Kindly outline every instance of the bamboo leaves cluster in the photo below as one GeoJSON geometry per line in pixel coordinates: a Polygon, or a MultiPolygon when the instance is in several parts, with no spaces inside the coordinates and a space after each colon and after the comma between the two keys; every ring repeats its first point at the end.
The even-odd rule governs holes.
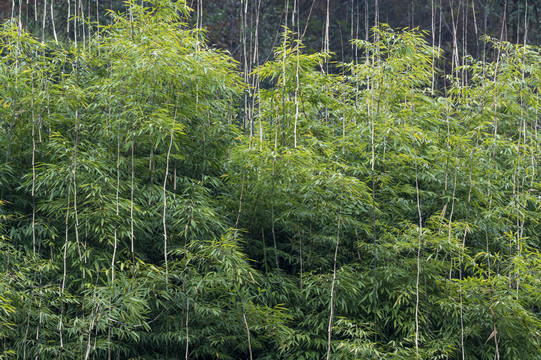
{"type": "Polygon", "coordinates": [[[111,13],[111,23],[80,43],[42,43],[10,21],[0,29],[0,146],[3,151],[0,166],[0,313],[1,358],[230,359],[436,359],[541,358],[539,300],[539,238],[540,179],[538,169],[540,60],[537,48],[483,38],[498,56],[492,63],[467,57],[451,76],[438,72],[439,48],[428,45],[422,32],[375,27],[372,40],[354,40],[359,61],[335,65],[329,52],[306,54],[301,41],[286,29],[273,59],[243,74],[227,54],[205,46],[203,31],[185,24],[190,9],[181,1],[153,0],[146,6],[130,1],[128,13],[111,13]]]}

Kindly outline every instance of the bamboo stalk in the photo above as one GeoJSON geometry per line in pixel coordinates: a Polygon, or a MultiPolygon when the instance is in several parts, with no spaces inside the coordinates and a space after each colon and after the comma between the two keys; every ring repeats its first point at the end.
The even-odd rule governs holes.
{"type": "Polygon", "coordinates": [[[411,110],[413,134],[414,165],[415,169],[416,200],[419,220],[418,225],[418,241],[416,265],[417,265],[416,282],[416,294],[415,317],[415,345],[416,357],[419,358],[419,301],[420,297],[419,293],[420,273],[421,269],[420,266],[421,246],[423,234],[422,217],[422,207],[420,190],[418,172],[417,147],[416,142],[417,137],[415,131],[415,125],[413,122],[413,118],[414,110],[412,101],[411,106],[411,110]]]}
{"type": "Polygon", "coordinates": [[[342,180],[340,197],[339,214],[337,226],[336,244],[334,253],[333,264],[333,274],[332,278],[330,296],[330,300],[329,304],[330,310],[329,320],[327,332],[327,351],[326,360],[329,360],[331,356],[331,351],[332,329],[334,317],[334,308],[335,288],[337,269],[337,259],[339,247],[342,218],[343,195],[344,191],[344,178],[342,174],[342,180]]]}

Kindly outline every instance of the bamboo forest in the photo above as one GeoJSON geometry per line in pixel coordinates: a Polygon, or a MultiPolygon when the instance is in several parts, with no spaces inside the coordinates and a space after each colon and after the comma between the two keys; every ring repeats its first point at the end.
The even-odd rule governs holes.
{"type": "Polygon", "coordinates": [[[478,360],[541,359],[541,63],[539,3],[532,0],[221,0],[102,0],[13,0],[0,3],[0,359],[162,359],[224,360],[416,359],[478,360]]]}

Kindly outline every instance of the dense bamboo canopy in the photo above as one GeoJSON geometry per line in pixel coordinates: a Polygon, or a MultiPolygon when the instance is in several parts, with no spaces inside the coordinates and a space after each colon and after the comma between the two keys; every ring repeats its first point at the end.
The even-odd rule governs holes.
{"type": "MultiPolygon", "coordinates": [[[[541,75],[541,50],[527,41],[528,20],[518,23],[514,39],[507,23],[496,36],[482,35],[483,26],[467,45],[454,29],[449,47],[429,31],[400,29],[373,20],[391,11],[347,1],[351,23],[370,17],[369,32],[350,31],[341,57],[335,39],[339,16],[329,11],[341,1],[328,1],[322,9],[319,45],[303,35],[305,1],[293,0],[277,18],[283,23],[270,45],[261,2],[244,1],[236,53],[212,46],[203,27],[219,10],[215,2],[156,0],[123,4],[88,1],[68,2],[70,21],[55,23],[51,14],[62,14],[58,0],[36,4],[14,1],[0,29],[0,214],[0,359],[541,359],[541,226],[539,222],[541,195],[539,114],[541,75]],[[23,22],[25,12],[43,21],[23,22]]],[[[507,13],[520,8],[528,19],[537,8],[505,3],[507,13]]],[[[430,30],[445,18],[435,5],[430,30]]],[[[455,22],[465,13],[452,14],[455,22]]]]}

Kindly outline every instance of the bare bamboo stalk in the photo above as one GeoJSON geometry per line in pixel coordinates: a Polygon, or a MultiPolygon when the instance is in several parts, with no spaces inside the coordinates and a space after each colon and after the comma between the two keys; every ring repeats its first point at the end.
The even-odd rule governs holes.
{"type": "Polygon", "coordinates": [[[364,20],[365,36],[365,40],[368,41],[369,39],[370,30],[369,21],[369,0],[364,0],[364,20]]]}
{"type": "Polygon", "coordinates": [[[36,331],[36,338],[35,336],[36,344],[36,353],[35,360],[39,360],[39,347],[40,335],[40,331],[42,324],[43,317],[42,304],[42,270],[40,266],[39,273],[39,299],[38,308],[39,316],[38,325],[36,331]]]}
{"type": "Polygon", "coordinates": [[[120,178],[120,120],[117,126],[117,157],[116,166],[117,180],[115,197],[116,205],[115,213],[114,236],[113,253],[111,263],[111,284],[114,284],[115,278],[115,266],[116,256],[118,244],[118,232],[119,210],[119,200],[120,178]]]}
{"type": "MultiPolygon", "coordinates": [[[[453,189],[451,203],[451,207],[448,224],[448,242],[449,246],[451,244],[452,228],[452,224],[454,212],[455,199],[456,193],[456,191],[457,173],[455,168],[453,183],[453,189]]],[[[449,280],[453,279],[452,278],[452,258],[451,261],[451,265],[449,269],[449,280]]]]}
{"type": "MultiPolygon", "coordinates": [[[[186,282],[183,282],[183,291],[186,297],[186,310],[185,327],[186,343],[185,356],[185,360],[187,360],[189,356],[189,343],[190,339],[189,332],[189,321],[190,307],[188,289],[186,286],[186,282]]],[[[189,214],[186,223],[184,234],[184,272],[183,276],[186,277],[187,267],[187,261],[188,261],[187,257],[188,253],[187,249],[188,239],[189,224],[191,219],[193,206],[189,206],[189,214]]],[[[193,190],[192,192],[192,202],[193,200],[193,190]]],[[[235,228],[235,235],[237,230],[235,228]]]]}
{"type": "Polygon", "coordinates": [[[343,194],[344,190],[344,178],[342,178],[341,190],[339,212],[337,227],[336,244],[334,253],[333,264],[333,275],[331,284],[330,301],[330,310],[327,339],[327,351],[326,360],[329,360],[331,356],[332,327],[334,318],[334,309],[335,287],[337,268],[337,259],[339,247],[341,226],[342,218],[343,194]]]}
{"type": "Polygon", "coordinates": [[[149,157],[149,167],[148,167],[150,174],[149,188],[148,201],[148,205],[152,204],[151,203],[152,194],[153,180],[153,168],[152,163],[154,146],[152,143],[151,146],[149,157]]]}
{"type": "Polygon", "coordinates": [[[51,20],[53,32],[53,35],[56,43],[58,43],[56,28],[54,17],[54,0],[51,0],[50,6],[51,20]]]}
{"type": "Polygon", "coordinates": [[[467,14],[468,8],[466,8],[467,2],[462,1],[461,4],[463,9],[462,12],[462,58],[461,56],[462,61],[461,64],[463,67],[461,71],[461,75],[462,87],[466,87],[468,74],[464,66],[466,64],[467,44],[468,18],[467,14]]]}
{"type": "Polygon", "coordinates": [[[135,174],[134,165],[134,157],[135,139],[135,135],[133,127],[133,122],[132,125],[132,129],[131,160],[131,173],[130,196],[130,249],[132,256],[132,260],[134,260],[134,243],[135,239],[134,230],[134,215],[133,217],[134,211],[134,178],[135,174]]]}
{"type": "MultiPolygon", "coordinates": [[[[517,166],[517,196],[515,201],[516,207],[516,234],[517,241],[516,246],[516,251],[517,255],[520,255],[522,250],[521,241],[524,228],[525,216],[521,216],[521,197],[524,190],[524,184],[527,174],[522,175],[522,184],[520,184],[521,170],[521,161],[522,143],[526,148],[527,144],[527,130],[524,112],[524,95],[526,59],[526,41],[528,29],[528,13],[527,0],[524,16],[524,33],[521,72],[520,104],[520,119],[518,131],[517,166]]],[[[518,299],[518,294],[520,282],[520,277],[517,269],[516,295],[518,299]]],[[[530,182],[530,187],[534,183],[530,182]]]]}
{"type": "MultiPolygon", "coordinates": [[[[367,86],[370,96],[367,111],[369,116],[371,157],[370,166],[371,164],[372,200],[372,217],[373,263],[373,322],[375,327],[377,323],[377,238],[376,215],[376,204],[375,200],[376,196],[375,156],[375,111],[372,107],[374,103],[375,91],[375,82],[369,77],[367,82],[367,86]]],[[[380,54],[375,54],[373,58],[373,62],[378,61],[378,76],[381,76],[381,71],[379,63],[379,59],[375,58],[380,54]]],[[[367,51],[366,60],[366,64],[368,65],[370,61],[368,52],[367,51]]],[[[375,32],[373,37],[377,37],[376,32],[375,32]]],[[[368,25],[368,20],[366,20],[366,25],[368,25]]],[[[368,40],[368,32],[366,36],[368,40]]]]}
{"type": "MultiPolygon", "coordinates": [[[[354,0],[351,0],[350,5],[351,12],[350,15],[350,40],[356,39],[355,38],[354,32],[355,28],[355,23],[354,18],[355,13],[354,8],[355,10],[355,4],[354,0]]],[[[354,58],[354,51],[355,47],[353,43],[350,44],[351,48],[351,54],[353,60],[354,58]]]]}
{"type": "MultiPolygon", "coordinates": [[[[44,0],[43,7],[42,27],[42,41],[44,44],[45,40],[45,28],[47,9],[47,0],[44,0]]],[[[37,14],[37,10],[36,8],[36,12],[37,14]]]]}
{"type": "MultiPolygon", "coordinates": [[[[460,278],[459,287],[460,311],[461,342],[461,351],[462,359],[465,360],[466,356],[465,348],[464,343],[464,327],[463,304],[463,293],[462,288],[463,272],[462,268],[463,254],[465,247],[465,243],[466,237],[469,229],[467,226],[464,232],[462,242],[462,247],[459,254],[459,280],[460,278]]],[[[468,209],[467,207],[466,221],[468,221],[470,209],[471,199],[471,194],[473,186],[472,178],[473,166],[473,158],[474,148],[470,153],[469,176],[469,187],[467,203],[468,209]]]]}
{"type": "MultiPolygon", "coordinates": [[[[524,21],[524,37],[523,41],[524,53],[522,66],[522,70],[523,84],[525,83],[524,81],[526,62],[525,56],[526,52],[527,40],[529,27],[528,12],[528,1],[526,0],[525,8],[524,21]]],[[[530,151],[531,155],[531,163],[532,173],[530,176],[530,181],[529,188],[532,189],[533,187],[536,170],[536,165],[534,153],[537,153],[534,151],[530,151]]],[[[535,148],[534,137],[530,128],[530,148],[533,149],[535,148]]],[[[527,130],[526,121],[523,121],[523,126],[524,140],[525,144],[527,140],[526,137],[527,130]]],[[[525,215],[522,220],[521,229],[521,238],[523,237],[523,233],[525,220],[525,215]]],[[[536,124],[534,124],[533,128],[537,128],[536,124]]],[[[536,120],[537,118],[537,107],[536,109],[536,120]]]]}
{"type": "Polygon", "coordinates": [[[378,0],[374,0],[375,18],[374,22],[374,26],[376,26],[376,28],[379,24],[379,2],[378,0]]]}
{"type": "Polygon", "coordinates": [[[283,41],[282,68],[282,109],[283,113],[282,115],[283,127],[286,123],[286,65],[287,49],[286,51],[288,34],[287,30],[288,22],[288,18],[289,0],[286,0],[285,6],[284,27],[283,37],[283,41]]]}
{"type": "Polygon", "coordinates": [[[78,135],[78,110],[76,110],[75,115],[75,134],[73,156],[73,184],[74,206],[75,224],[75,228],[74,228],[79,259],[82,260],[79,237],[79,222],[77,206],[77,181],[76,183],[77,178],[76,173],[77,175],[77,157],[78,135]]]}
{"type": "Polygon", "coordinates": [[[243,170],[243,175],[241,183],[241,191],[239,197],[239,205],[238,209],[237,214],[235,225],[235,239],[236,237],[239,224],[240,216],[241,216],[243,199],[245,184],[245,173],[243,170]]]}
{"type": "MultiPolygon", "coordinates": [[[[188,360],[189,354],[189,297],[186,291],[186,316],[185,320],[186,324],[185,328],[186,340],[185,359],[186,360],[188,360]]],[[[186,257],[186,253],[185,251],[185,255],[186,257]]]]}
{"type": "Polygon", "coordinates": [[[296,83],[294,95],[295,112],[294,125],[294,148],[297,148],[297,126],[299,115],[299,104],[298,95],[300,83],[299,78],[299,73],[300,51],[299,46],[300,48],[300,42],[298,42],[296,46],[296,68],[295,73],[296,83]]]}
{"type": "MultiPolygon", "coordinates": [[[[61,303],[61,311],[58,330],[59,332],[59,336],[60,348],[61,354],[64,350],[63,335],[63,322],[64,308],[64,304],[62,300],[61,303]]],[[[61,296],[59,297],[62,297],[62,293],[61,296]]]]}
{"type": "Polygon", "coordinates": [[[81,33],[82,31],[83,39],[83,51],[86,47],[86,34],[85,29],[84,12],[84,8],[82,4],[82,0],[79,0],[79,11],[80,21],[82,28],[81,33]]]}
{"type": "Polygon", "coordinates": [[[73,23],[74,35],[74,42],[75,48],[77,48],[78,42],[78,36],[77,32],[78,28],[78,9],[77,2],[75,2],[74,7],[74,15],[73,19],[74,25],[73,23]]]}
{"type": "Polygon", "coordinates": [[[477,48],[476,51],[476,58],[479,58],[479,47],[480,49],[479,40],[479,27],[477,21],[477,17],[475,7],[475,0],[472,0],[472,11],[474,23],[474,30],[477,48]]]}
{"type": "MultiPolygon", "coordinates": [[[[96,25],[97,23],[96,29],[97,39],[101,38],[100,37],[100,24],[99,7],[99,0],[96,0],[96,25]]],[[[99,50],[99,47],[98,48],[99,50]]]]}
{"type": "MultiPolygon", "coordinates": [[[[112,360],[111,343],[111,328],[108,324],[107,330],[108,328],[107,335],[107,360],[112,360]]],[[[109,323],[109,320],[106,322],[109,323]]]]}
{"type": "MultiPolygon", "coordinates": [[[[489,291],[489,306],[491,314],[493,330],[493,336],[495,348],[495,359],[498,360],[500,359],[499,349],[498,332],[496,325],[496,321],[495,316],[493,309],[493,302],[492,293],[493,289],[491,285],[491,289],[489,291]]],[[[488,283],[491,284],[491,277],[492,273],[491,268],[491,253],[489,245],[488,224],[485,227],[486,252],[487,254],[487,275],[488,283]]],[[[492,208],[491,179],[493,173],[489,173],[488,180],[487,189],[488,207],[487,211],[490,213],[492,208]]],[[[491,152],[489,152],[488,165],[487,166],[490,170],[493,157],[491,152]]]]}
{"type": "Polygon", "coordinates": [[[252,348],[251,343],[251,335],[249,327],[246,316],[246,313],[244,309],[244,303],[242,306],[242,314],[243,320],[247,334],[248,347],[249,353],[249,359],[252,360],[253,360],[252,348]]]}
{"type": "MultiPolygon", "coordinates": [[[[246,33],[247,29],[247,6],[248,0],[241,0],[240,9],[241,20],[241,24],[240,41],[242,45],[243,76],[244,83],[248,84],[249,70],[248,60],[247,45],[247,37],[246,33]]],[[[251,145],[252,129],[252,123],[250,119],[248,100],[249,96],[248,92],[251,90],[247,89],[244,92],[244,128],[246,129],[247,125],[251,126],[250,127],[249,135],[250,137],[250,143],[251,145]]]]}
{"type": "Polygon", "coordinates": [[[164,234],[164,255],[165,275],[166,287],[168,284],[168,267],[167,244],[167,229],[166,218],[167,200],[167,196],[166,189],[169,172],[169,163],[174,136],[174,130],[176,122],[177,109],[175,106],[172,125],[171,124],[170,138],[166,160],[166,167],[163,186],[163,206],[162,219],[164,234]]]}
{"type": "MultiPolygon", "coordinates": [[[[434,0],[431,0],[431,28],[432,44],[430,45],[434,46],[435,44],[435,15],[434,0]]],[[[432,73],[431,88],[431,92],[432,96],[434,95],[435,85],[435,54],[433,50],[432,55],[432,73]]]]}
{"type": "Polygon", "coordinates": [[[67,27],[67,34],[69,38],[70,25],[71,9],[71,2],[70,0],[66,0],[68,9],[67,17],[66,21],[67,27]]]}
{"type": "Polygon", "coordinates": [[[87,20],[86,18],[87,24],[87,33],[88,45],[90,48],[91,44],[92,38],[92,33],[91,12],[91,1],[87,1],[87,20]]]}
{"type": "MultiPolygon", "coordinates": [[[[238,230],[240,218],[242,210],[242,204],[245,185],[245,172],[243,171],[242,181],[241,186],[241,191],[239,197],[239,206],[236,220],[234,230],[234,239],[236,239],[238,234],[238,230]]],[[[244,299],[241,293],[241,302],[243,323],[244,323],[247,336],[249,355],[250,360],[253,360],[253,357],[251,341],[251,335],[244,308],[244,299]]],[[[187,360],[188,352],[188,312],[186,318],[186,334],[187,338],[186,349],[186,358],[187,360]]],[[[188,226],[186,224],[186,228],[185,237],[186,235],[185,244],[186,249],[187,237],[187,230],[188,226]]],[[[188,295],[186,289],[187,305],[188,303],[188,295]]]]}
{"type": "Polygon", "coordinates": [[[36,179],[35,164],[36,141],[35,138],[35,122],[34,99],[34,74],[32,71],[31,76],[31,102],[32,124],[32,187],[31,191],[32,201],[32,225],[31,223],[32,231],[32,245],[33,253],[36,254],[36,244],[35,221],[36,214],[35,209],[35,183],[36,179]]]}
{"type": "MultiPolygon", "coordinates": [[[[330,1],[326,0],[326,12],[325,29],[324,46],[324,50],[323,50],[326,55],[328,55],[329,51],[329,43],[330,41],[329,36],[330,16],[330,1]]],[[[325,60],[327,64],[327,57],[325,57],[325,60]]]]}
{"type": "Polygon", "coordinates": [[[299,277],[300,287],[302,290],[303,286],[303,247],[302,249],[303,245],[302,237],[299,224],[300,224],[300,219],[297,219],[297,233],[299,240],[299,262],[300,266],[299,277]]]}
{"type": "MultiPolygon", "coordinates": [[[[70,173],[69,179],[68,192],[67,206],[65,222],[65,241],[63,255],[63,275],[61,285],[61,294],[63,294],[65,286],[66,281],[67,269],[67,252],[69,236],[69,218],[71,203],[71,190],[73,178],[70,173]]],[[[72,165],[70,165],[69,172],[72,173],[72,165]]]]}
{"type": "Polygon", "coordinates": [[[451,16],[452,24],[453,48],[452,53],[452,73],[454,72],[457,79],[459,78],[458,68],[460,63],[459,55],[458,50],[457,27],[458,20],[460,12],[460,5],[458,8],[458,13],[456,17],[456,22],[455,19],[455,14],[452,0],[451,0],[450,7],[451,16]]]}
{"type": "MultiPolygon", "coordinates": [[[[59,333],[60,347],[61,351],[63,351],[63,320],[64,310],[63,299],[65,286],[66,282],[67,272],[67,250],[69,242],[68,241],[69,219],[70,205],[70,201],[72,181],[72,176],[69,176],[70,182],[68,186],[68,192],[67,207],[65,223],[65,241],[63,255],[63,274],[60,288],[59,289],[59,293],[61,304],[61,311],[58,329],[59,333]]],[[[70,174],[72,170],[72,166],[70,164],[70,174]]]]}
{"type": "Polygon", "coordinates": [[[316,0],[312,1],[312,5],[311,6],[309,12],[304,29],[302,33],[300,36],[301,41],[303,39],[308,27],[311,16],[313,9],[314,5],[316,1],[314,1],[316,0]]]}
{"type": "Polygon", "coordinates": [[[417,265],[416,282],[416,295],[415,318],[415,345],[416,357],[419,358],[419,304],[420,296],[419,291],[420,275],[421,269],[420,264],[421,248],[423,232],[422,219],[422,208],[420,190],[418,176],[418,167],[416,139],[415,126],[413,122],[413,116],[414,112],[413,103],[411,104],[411,110],[413,133],[414,164],[415,170],[416,197],[418,216],[419,216],[418,229],[418,241],[416,265],[417,265]]]}
{"type": "MultiPolygon", "coordinates": [[[[92,330],[94,326],[95,320],[99,313],[99,305],[95,306],[95,311],[93,310],[90,316],[91,316],[91,320],[89,325],[88,332],[87,344],[86,347],[84,360],[88,360],[90,354],[91,346],[91,340],[92,330]],[[92,315],[93,313],[94,315],[93,317],[92,315]]],[[[92,299],[93,308],[96,303],[95,300],[96,293],[97,287],[97,283],[99,279],[99,276],[96,276],[96,282],[94,285],[94,289],[92,299]]]]}
{"type": "MultiPolygon", "coordinates": [[[[254,48],[254,53],[253,62],[256,67],[256,74],[254,79],[255,91],[257,95],[258,103],[257,107],[258,109],[259,133],[260,150],[262,150],[263,140],[263,135],[262,118],[260,102],[261,102],[260,81],[259,53],[259,20],[260,16],[261,0],[257,0],[256,15],[255,35],[254,48]]],[[[255,103],[256,95],[253,98],[253,103],[252,107],[255,109],[256,104],[255,103]]]]}
{"type": "MultiPolygon", "coordinates": [[[[278,132],[278,119],[275,123],[274,145],[273,160],[272,164],[271,191],[271,231],[273,240],[275,260],[276,267],[279,273],[279,278],[281,283],[281,276],[278,258],[278,253],[276,237],[275,230],[275,225],[274,202],[275,180],[276,173],[275,171],[276,169],[277,148],[278,132]]],[[[276,107],[276,111],[278,112],[278,107],[276,107]]],[[[277,120],[278,116],[276,116],[277,120]]]]}
{"type": "MultiPolygon", "coordinates": [[[[504,34],[506,34],[505,29],[506,29],[507,13],[508,0],[505,0],[504,4],[504,8],[503,12],[501,29],[500,38],[500,44],[504,39],[504,34]]],[[[501,53],[501,47],[498,47],[497,55],[494,73],[494,82],[496,82],[499,64],[501,53]]]]}

